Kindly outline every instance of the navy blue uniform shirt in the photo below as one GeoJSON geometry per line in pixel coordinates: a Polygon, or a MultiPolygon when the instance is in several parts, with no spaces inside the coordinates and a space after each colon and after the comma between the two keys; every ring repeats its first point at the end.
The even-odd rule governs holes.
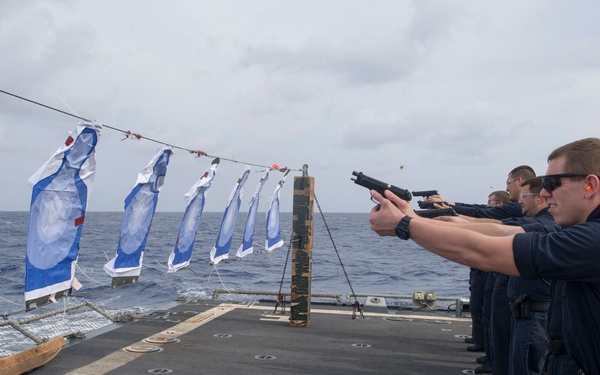
{"type": "Polygon", "coordinates": [[[563,281],[563,338],[570,355],[587,374],[600,374],[600,207],[597,207],[590,215],[585,223],[578,224],[561,230],[556,226],[545,226],[545,233],[531,230],[540,230],[540,225],[536,224],[522,226],[526,233],[515,235],[513,242],[513,258],[522,278],[529,279],[543,278],[563,281]]]}
{"type": "Polygon", "coordinates": [[[483,207],[475,205],[470,205],[456,202],[453,208],[459,214],[477,218],[487,218],[500,220],[507,218],[514,218],[523,217],[521,204],[513,202],[499,206],[487,207],[483,207]]]}
{"type": "Polygon", "coordinates": [[[522,226],[528,224],[552,225],[555,223],[553,217],[549,213],[549,207],[546,207],[541,210],[533,217],[521,217],[523,216],[501,219],[502,224],[516,226],[522,226]]]}
{"type": "MultiPolygon", "coordinates": [[[[544,302],[550,301],[550,283],[547,279],[526,280],[521,277],[517,277],[511,276],[509,282],[507,290],[508,297],[512,298],[526,293],[533,301],[544,302]]],[[[526,224],[554,225],[554,219],[548,212],[550,208],[546,207],[532,217],[528,217],[504,219],[501,222],[506,225],[511,225],[522,226],[526,224]]]]}

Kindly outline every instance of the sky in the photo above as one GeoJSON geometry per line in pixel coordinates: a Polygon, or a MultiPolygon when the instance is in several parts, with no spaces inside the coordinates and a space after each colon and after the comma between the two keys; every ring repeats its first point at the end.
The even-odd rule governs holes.
{"type": "MultiPolygon", "coordinates": [[[[197,150],[232,161],[222,160],[207,198],[205,211],[223,212],[232,189],[247,162],[253,166],[241,204],[244,212],[265,167],[274,164],[292,169],[281,191],[281,211],[292,212],[294,180],[304,165],[314,181],[315,194],[322,212],[369,212],[373,205],[367,190],[350,181],[354,170],[409,190],[436,189],[449,200],[484,204],[492,190],[504,190],[508,171],[525,163],[544,175],[547,155],[555,148],[578,139],[598,136],[600,73],[600,2],[590,0],[556,1],[405,0],[345,1],[169,1],[139,0],[35,1],[5,0],[0,3],[0,89],[119,130],[104,127],[96,152],[97,169],[88,207],[90,211],[123,211],[123,202],[138,176],[164,142],[175,146],[156,210],[177,212],[185,209],[184,195],[209,167],[212,157],[195,157],[184,150],[197,150]],[[123,130],[143,135],[143,140],[124,139],[123,130]]],[[[3,168],[0,190],[0,211],[28,211],[31,197],[30,176],[54,154],[80,122],[76,118],[0,93],[0,162],[3,168]]],[[[263,190],[259,211],[267,211],[269,198],[282,174],[273,170],[263,190]]]]}

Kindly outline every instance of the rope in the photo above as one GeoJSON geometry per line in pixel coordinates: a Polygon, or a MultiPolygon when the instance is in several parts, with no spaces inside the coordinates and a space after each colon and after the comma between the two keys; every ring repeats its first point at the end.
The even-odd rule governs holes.
{"type": "MultiPolygon", "coordinates": [[[[165,272],[163,272],[163,269],[168,269],[168,267],[164,266],[162,266],[158,261],[154,261],[162,267],[160,269],[149,265],[148,265],[143,268],[147,269],[151,269],[156,270],[162,274],[159,278],[153,278],[148,281],[153,282],[159,284],[168,277],[169,277],[169,273],[165,272]]],[[[138,282],[139,284],[139,279],[138,282]]]]}
{"type": "Polygon", "coordinates": [[[365,318],[364,317],[362,309],[358,301],[342,260],[328,225],[315,193],[314,198],[321,216],[323,220],[326,230],[330,239],[341,266],[355,302],[352,304],[353,308],[352,319],[356,319],[356,312],[360,313],[361,317],[365,318]]]}
{"type": "MultiPolygon", "coordinates": [[[[225,290],[229,293],[231,293],[229,289],[225,286],[223,282],[216,266],[216,265],[213,264],[213,268],[217,274],[218,277],[221,284],[225,290]]],[[[209,280],[210,278],[210,273],[209,275],[209,280]]],[[[211,272],[212,274],[212,269],[211,272]]]]}
{"type": "Polygon", "coordinates": [[[285,299],[282,293],[282,291],[283,283],[289,259],[289,256],[291,252],[292,244],[294,241],[292,240],[293,236],[293,231],[290,235],[290,239],[287,252],[286,257],[284,264],[282,275],[279,288],[278,294],[278,298],[273,313],[275,313],[281,304],[282,308],[281,314],[285,314],[285,299]]]}
{"type": "Polygon", "coordinates": [[[1,296],[0,295],[0,299],[4,300],[6,302],[19,306],[21,305],[21,303],[17,303],[9,300],[1,296]]]}
{"type": "Polygon", "coordinates": [[[105,284],[105,283],[99,281],[92,278],[85,273],[79,265],[80,264],[76,264],[76,268],[85,276],[90,280],[97,283],[98,284],[105,286],[110,286],[109,284],[105,284]]]}
{"type": "Polygon", "coordinates": [[[163,269],[167,269],[168,271],[168,266],[165,266],[159,262],[157,262],[159,261],[155,259],[155,263],[161,268],[163,269]]]}
{"type": "MultiPolygon", "coordinates": [[[[271,168],[271,166],[262,165],[239,160],[212,155],[206,153],[200,150],[192,150],[155,139],[147,137],[145,137],[138,133],[132,133],[134,132],[124,130],[104,124],[100,124],[106,128],[123,133],[125,136],[124,140],[128,138],[143,139],[156,143],[185,151],[191,154],[197,155],[198,157],[203,156],[209,157],[214,159],[217,158],[231,162],[264,168],[271,168]]],[[[0,89],[0,93],[2,93],[27,102],[33,104],[40,106],[65,115],[85,121],[92,121],[84,117],[64,111],[48,105],[23,97],[0,89]]],[[[293,169],[285,167],[280,169],[281,172],[290,170],[302,172],[302,169],[293,169]]]]}

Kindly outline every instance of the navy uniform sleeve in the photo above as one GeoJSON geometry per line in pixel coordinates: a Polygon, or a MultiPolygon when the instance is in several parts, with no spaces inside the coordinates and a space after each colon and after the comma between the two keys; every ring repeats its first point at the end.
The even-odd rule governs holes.
{"type": "MultiPolygon", "coordinates": [[[[553,226],[554,220],[551,215],[542,215],[540,216],[530,217],[510,218],[501,220],[502,224],[516,226],[522,226],[534,224],[538,224],[542,226],[553,226]]],[[[526,233],[528,231],[525,229],[526,233]]],[[[546,230],[541,230],[544,231],[546,230]]]]}
{"type": "Polygon", "coordinates": [[[459,202],[455,202],[455,205],[458,206],[464,207],[479,208],[484,208],[491,207],[483,204],[471,204],[459,202]]]}
{"type": "Polygon", "coordinates": [[[521,206],[517,202],[512,202],[501,206],[487,207],[481,207],[462,205],[457,204],[452,208],[459,214],[477,218],[487,218],[500,220],[505,218],[518,217],[523,217],[521,206]]]}
{"type": "Polygon", "coordinates": [[[516,234],[513,240],[513,255],[516,266],[521,276],[525,279],[531,279],[544,278],[552,280],[577,281],[595,283],[600,283],[600,225],[596,223],[583,223],[572,227],[557,231],[555,226],[544,226],[548,233],[538,231],[516,234]]]}
{"type": "Polygon", "coordinates": [[[531,222],[533,223],[529,223],[522,225],[521,224],[522,229],[526,232],[542,232],[546,233],[555,232],[562,230],[563,228],[556,224],[549,225],[541,223],[542,222],[531,222]]]}

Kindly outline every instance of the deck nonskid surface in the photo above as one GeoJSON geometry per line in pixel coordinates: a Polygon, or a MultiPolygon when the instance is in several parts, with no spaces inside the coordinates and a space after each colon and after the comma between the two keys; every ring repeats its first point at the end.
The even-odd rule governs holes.
{"type": "Polygon", "coordinates": [[[351,319],[351,306],[312,306],[309,328],[290,327],[289,314],[273,313],[273,304],[236,304],[202,300],[184,303],[170,309],[157,311],[116,329],[64,348],[54,360],[33,372],[35,374],[167,374],[312,374],[460,374],[477,366],[474,359],[482,353],[470,353],[465,350],[464,336],[471,333],[471,323],[469,318],[457,318],[445,313],[401,312],[390,310],[390,314],[365,313],[365,318],[351,319]]]}

